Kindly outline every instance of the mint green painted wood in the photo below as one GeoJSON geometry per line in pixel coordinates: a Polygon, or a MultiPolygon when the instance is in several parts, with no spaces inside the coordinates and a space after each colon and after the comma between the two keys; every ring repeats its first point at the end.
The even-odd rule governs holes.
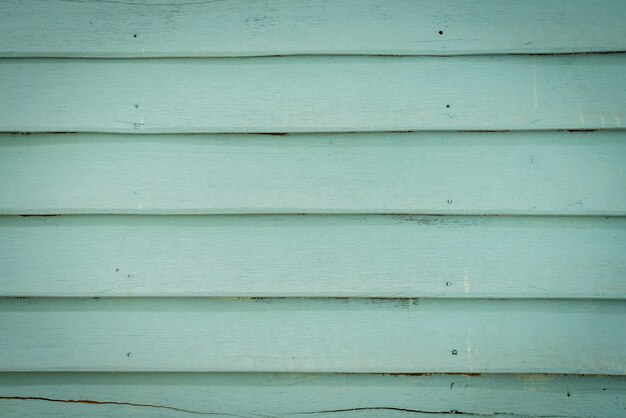
{"type": "Polygon", "coordinates": [[[250,417],[301,417],[311,413],[316,417],[395,417],[461,413],[474,416],[504,415],[515,417],[558,416],[599,417],[621,417],[626,406],[626,379],[619,377],[596,377],[533,375],[487,375],[479,376],[445,375],[417,376],[377,375],[238,373],[191,374],[169,373],[138,374],[134,373],[2,373],[0,377],[0,414],[6,418],[29,417],[112,417],[194,417],[200,415],[250,417]],[[48,398],[44,399],[6,399],[12,397],[48,398]],[[85,403],[65,402],[60,400],[85,400],[85,403]],[[90,401],[102,402],[89,405],[90,401]]]}
{"type": "Polygon", "coordinates": [[[75,135],[0,135],[0,214],[74,214],[60,217],[0,217],[0,417],[305,416],[390,416],[447,414],[529,416],[623,416],[626,409],[626,282],[626,184],[624,180],[626,92],[626,9],[619,0],[441,1],[181,1],[177,0],[25,1],[0,2],[0,132],[83,132],[75,135]],[[367,375],[363,372],[472,374],[415,376],[367,375]],[[303,133],[284,137],[223,133],[303,133]],[[430,131],[407,133],[361,133],[369,131],[430,131]],[[557,373],[596,375],[592,377],[561,376],[557,373]]]}
{"type": "Polygon", "coordinates": [[[0,296],[213,296],[418,297],[507,298],[625,298],[626,244],[626,218],[574,217],[484,217],[330,216],[65,216],[61,217],[0,217],[0,296]]]}
{"type": "Polygon", "coordinates": [[[208,299],[202,298],[64,299],[3,299],[0,304],[0,371],[287,371],[310,372],[440,372],[624,374],[626,370],[626,334],[622,332],[626,314],[626,303],[622,301],[592,301],[381,299],[208,299]]]}
{"type": "Polygon", "coordinates": [[[436,54],[537,53],[626,50],[626,13],[620,0],[570,0],[563,2],[545,0],[517,1],[407,0],[296,1],[282,0],[262,1],[195,1],[179,0],[137,1],[101,1],[13,0],[0,3],[0,27],[4,28],[0,42],[0,56],[93,56],[126,57],[268,55],[295,54],[436,54]]]}
{"type": "Polygon", "coordinates": [[[266,213],[389,213],[458,214],[626,215],[626,178],[623,171],[626,158],[626,130],[597,132],[430,133],[266,136],[238,135],[0,135],[0,214],[106,213],[167,214],[266,213]]]}
{"type": "Polygon", "coordinates": [[[626,114],[626,54],[603,54],[599,55],[545,56],[387,57],[311,57],[135,60],[17,59],[0,59],[0,91],[4,92],[0,105],[0,131],[63,131],[150,133],[196,132],[303,132],[442,130],[517,130],[621,128],[626,114]]]}

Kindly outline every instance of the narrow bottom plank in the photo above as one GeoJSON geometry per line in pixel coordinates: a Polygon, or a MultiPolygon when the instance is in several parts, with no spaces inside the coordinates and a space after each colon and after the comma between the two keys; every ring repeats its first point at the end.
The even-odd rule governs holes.
{"type": "Polygon", "coordinates": [[[387,417],[449,415],[489,416],[496,415],[535,417],[541,416],[596,417],[622,417],[626,406],[626,378],[620,377],[541,375],[411,375],[228,373],[159,373],[145,374],[123,373],[1,373],[0,378],[0,415],[7,418],[30,417],[107,417],[116,418],[217,416],[222,417],[387,417]]]}
{"type": "Polygon", "coordinates": [[[397,372],[402,373],[443,372],[624,374],[626,370],[626,335],[622,332],[626,317],[626,301],[544,300],[382,299],[206,299],[202,298],[22,299],[0,299],[0,371],[89,371],[300,372],[397,372]]]}

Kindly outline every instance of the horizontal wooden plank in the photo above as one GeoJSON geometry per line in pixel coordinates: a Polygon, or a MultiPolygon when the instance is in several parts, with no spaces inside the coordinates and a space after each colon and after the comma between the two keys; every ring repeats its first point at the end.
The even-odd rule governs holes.
{"type": "Polygon", "coordinates": [[[620,0],[569,0],[565,2],[542,0],[512,1],[475,0],[471,2],[460,0],[435,1],[375,0],[328,1],[318,0],[304,2],[277,0],[259,2],[240,0],[190,2],[186,0],[120,1],[88,1],[12,0],[0,2],[0,25],[4,30],[0,42],[0,56],[160,57],[165,56],[236,56],[306,54],[430,54],[539,53],[626,50],[626,13],[620,0]]]}
{"type": "Polygon", "coordinates": [[[330,132],[357,131],[585,129],[621,127],[626,110],[626,54],[602,54],[598,55],[546,56],[382,57],[300,57],[130,60],[76,59],[0,59],[0,91],[4,92],[0,105],[0,131],[62,131],[150,133],[201,132],[330,132]]]}
{"type": "Polygon", "coordinates": [[[120,213],[134,214],[317,213],[502,214],[589,215],[626,215],[624,164],[626,159],[626,130],[597,132],[399,133],[290,135],[286,137],[241,135],[28,135],[0,135],[0,214],[120,213]]]}
{"type": "Polygon", "coordinates": [[[190,374],[172,373],[0,373],[0,410],[5,418],[65,417],[182,417],[202,415],[249,417],[299,417],[313,414],[317,417],[377,417],[430,416],[437,414],[484,416],[503,415],[515,417],[564,416],[577,417],[620,417],[626,406],[626,379],[619,377],[544,375],[432,375],[428,376],[380,375],[237,373],[190,374]]]}
{"type": "Polygon", "coordinates": [[[61,217],[0,217],[0,296],[281,296],[532,298],[626,298],[626,258],[626,218],[527,217],[291,216],[65,216],[61,217]]]}
{"type": "Polygon", "coordinates": [[[0,302],[0,371],[241,371],[356,372],[449,372],[626,374],[626,335],[621,331],[626,320],[626,301],[580,301],[423,299],[210,299],[202,298],[12,299],[2,298],[0,302]]]}

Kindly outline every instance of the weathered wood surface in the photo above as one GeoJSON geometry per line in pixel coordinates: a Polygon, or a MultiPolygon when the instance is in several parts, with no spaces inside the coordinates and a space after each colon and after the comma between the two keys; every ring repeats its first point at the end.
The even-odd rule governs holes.
{"type": "Polygon", "coordinates": [[[21,1],[0,2],[0,132],[42,132],[31,135],[0,134],[0,215],[73,214],[59,217],[0,217],[0,417],[181,417],[185,416],[292,417],[473,415],[621,417],[626,409],[626,258],[626,184],[624,180],[626,96],[626,9],[618,0],[442,1],[187,1],[183,0],[21,1]],[[468,373],[472,375],[370,375],[337,373],[468,373]],[[303,133],[285,136],[225,134],[234,133],[303,133]],[[362,133],[370,131],[432,131],[404,133],[362,133]]]}
{"type": "Polygon", "coordinates": [[[534,417],[544,416],[593,417],[621,417],[626,407],[626,379],[619,377],[592,377],[548,375],[489,375],[475,376],[453,375],[412,376],[402,375],[378,375],[239,373],[188,374],[174,373],[2,373],[0,377],[0,412],[4,418],[61,417],[65,418],[104,417],[189,417],[206,415],[224,417],[299,417],[311,415],[318,417],[387,417],[447,415],[534,417]]]}
{"type": "Polygon", "coordinates": [[[307,54],[431,54],[548,53],[626,50],[626,12],[620,0],[569,0],[565,3],[547,0],[505,1],[480,0],[414,1],[397,0],[305,1],[274,0],[270,1],[201,1],[173,0],[99,1],[13,0],[0,2],[0,27],[4,28],[0,41],[0,56],[158,57],[167,56],[233,56],[307,54]]]}
{"type": "Polygon", "coordinates": [[[621,128],[626,114],[626,53],[563,56],[370,57],[303,57],[125,60],[89,59],[0,59],[0,91],[4,92],[0,105],[0,131],[62,131],[153,133],[199,132],[309,132],[446,130],[520,130],[621,128]]]}
{"type": "Polygon", "coordinates": [[[626,334],[622,332],[626,314],[626,301],[596,301],[381,299],[215,299],[197,298],[17,299],[1,298],[0,306],[0,371],[280,371],[317,372],[444,372],[622,374],[626,371],[626,334]]]}
{"type": "Polygon", "coordinates": [[[471,214],[626,215],[626,178],[623,171],[626,158],[626,130],[597,132],[399,133],[290,135],[285,137],[242,135],[112,135],[90,134],[64,135],[0,135],[0,214],[121,213],[134,214],[298,213],[380,213],[471,214]]]}
{"type": "Polygon", "coordinates": [[[64,216],[60,217],[0,217],[0,296],[237,296],[396,297],[539,298],[625,298],[626,246],[626,218],[575,217],[325,216],[64,216]]]}

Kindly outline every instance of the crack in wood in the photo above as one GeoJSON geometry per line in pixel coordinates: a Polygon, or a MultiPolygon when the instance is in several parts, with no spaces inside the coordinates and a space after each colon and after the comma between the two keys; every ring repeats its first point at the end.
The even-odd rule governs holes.
{"type": "Polygon", "coordinates": [[[129,402],[107,401],[101,401],[82,399],[64,399],[41,397],[4,396],[0,396],[0,400],[22,400],[27,401],[31,400],[36,401],[42,401],[60,403],[70,403],[94,405],[116,405],[151,408],[168,410],[200,415],[215,415],[228,416],[240,418],[248,418],[248,416],[222,412],[206,412],[186,409],[163,405],[146,404],[129,402]]]}
{"type": "Polygon", "coordinates": [[[566,415],[532,415],[503,412],[479,413],[455,410],[441,411],[424,410],[390,407],[355,407],[357,408],[352,408],[306,412],[293,413],[296,415],[309,415],[331,413],[354,412],[372,410],[384,410],[432,415],[456,415],[477,416],[481,417],[486,416],[511,416],[516,417],[549,418],[582,418],[566,415]]]}
{"type": "MultiPolygon", "coordinates": [[[[358,407],[354,408],[351,408],[319,411],[294,413],[294,415],[308,415],[328,413],[334,413],[351,412],[371,410],[385,410],[403,412],[418,413],[422,414],[445,415],[461,415],[480,416],[480,414],[455,410],[443,411],[436,411],[422,410],[402,408],[392,407],[358,407]]],[[[514,415],[512,414],[505,414],[508,415],[514,415]]]]}
{"type": "Polygon", "coordinates": [[[498,412],[482,413],[463,411],[453,409],[440,411],[404,408],[384,406],[374,407],[360,407],[314,411],[285,413],[277,415],[263,415],[259,414],[245,415],[223,412],[207,412],[162,405],[146,404],[129,402],[107,401],[100,401],[84,399],[64,399],[41,397],[5,396],[0,396],[0,400],[27,400],[77,404],[100,405],[116,405],[138,407],[153,408],[200,415],[214,416],[216,415],[240,418],[260,417],[269,418],[277,418],[281,416],[306,415],[367,411],[392,411],[430,415],[448,415],[485,416],[504,416],[538,418],[582,418],[568,415],[534,415],[520,414],[509,412],[498,412]]]}

